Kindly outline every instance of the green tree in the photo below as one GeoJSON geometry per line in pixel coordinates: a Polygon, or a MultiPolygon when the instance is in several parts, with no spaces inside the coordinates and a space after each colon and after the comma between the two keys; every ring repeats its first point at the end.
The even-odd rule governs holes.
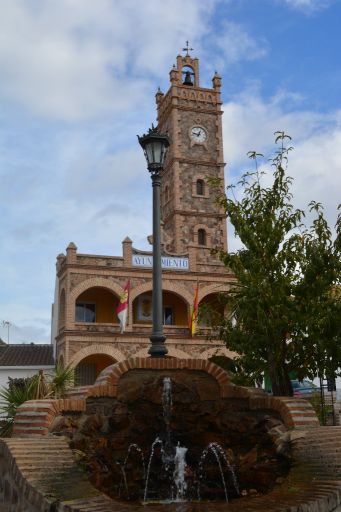
{"type": "MultiPolygon", "coordinates": [[[[291,179],[286,173],[288,155],[292,148],[284,145],[292,139],[283,132],[276,132],[276,142],[280,146],[271,162],[273,167],[271,186],[262,184],[269,181],[269,176],[259,169],[258,160],[262,155],[252,152],[248,154],[255,164],[255,171],[244,174],[238,185],[243,192],[240,200],[235,197],[235,185],[228,186],[227,193],[218,193],[218,203],[223,206],[229,219],[242,243],[242,248],[234,253],[217,250],[222,261],[235,274],[236,282],[223,297],[229,314],[216,325],[218,336],[224,340],[229,349],[236,351],[239,355],[236,363],[246,374],[257,380],[264,374],[269,375],[274,395],[293,395],[289,372],[295,372],[299,379],[326,374],[334,374],[341,365],[340,320],[340,267],[341,225],[340,214],[337,221],[335,240],[324,217],[322,206],[314,201],[308,206],[315,217],[311,226],[307,228],[303,223],[305,212],[292,206],[291,179]]],[[[219,182],[214,182],[219,191],[219,182]]]]}

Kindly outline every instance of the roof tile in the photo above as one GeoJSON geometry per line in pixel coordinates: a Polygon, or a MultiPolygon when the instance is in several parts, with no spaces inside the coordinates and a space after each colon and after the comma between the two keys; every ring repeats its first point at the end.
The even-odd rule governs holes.
{"type": "Polygon", "coordinates": [[[15,344],[3,346],[2,344],[0,347],[0,367],[7,366],[50,366],[54,365],[53,352],[53,345],[48,345],[36,344],[30,343],[32,344],[15,344]]]}

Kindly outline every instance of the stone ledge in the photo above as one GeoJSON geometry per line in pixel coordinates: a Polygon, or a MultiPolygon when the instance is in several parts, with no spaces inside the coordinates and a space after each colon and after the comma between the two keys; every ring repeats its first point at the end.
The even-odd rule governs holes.
{"type": "Polygon", "coordinates": [[[86,398],[95,397],[116,397],[118,383],[122,375],[132,370],[139,369],[164,370],[175,370],[182,369],[207,372],[215,379],[219,386],[221,398],[244,398],[249,400],[250,409],[274,409],[280,414],[287,428],[314,428],[320,426],[317,417],[310,403],[304,400],[291,397],[275,397],[268,395],[261,390],[232,385],[228,374],[220,367],[209,361],[197,359],[152,358],[133,357],[105,368],[99,376],[94,385],[82,390],[86,396],[83,398],[79,397],[60,399],[34,400],[26,402],[19,407],[16,414],[13,431],[13,436],[21,436],[29,434],[46,435],[55,417],[62,412],[81,412],[86,410],[86,398]]]}

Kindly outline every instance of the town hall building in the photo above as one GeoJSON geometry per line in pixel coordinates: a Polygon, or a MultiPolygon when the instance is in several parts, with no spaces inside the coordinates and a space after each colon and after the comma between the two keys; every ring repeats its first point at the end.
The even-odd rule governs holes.
{"type": "MultiPolygon", "coordinates": [[[[217,178],[224,184],[224,164],[222,135],[221,78],[216,72],[212,81],[212,88],[200,87],[199,60],[191,57],[188,50],[184,56],[179,55],[170,73],[170,86],[166,95],[158,89],[156,96],[158,130],[169,135],[170,143],[161,179],[162,259],[162,276],[164,331],[169,357],[207,359],[215,355],[233,356],[220,341],[209,338],[210,330],[204,318],[199,319],[197,332],[192,336],[188,321],[197,287],[199,306],[207,305],[217,309],[222,308],[218,300],[219,293],[228,289],[234,277],[212,252],[213,247],[227,250],[226,213],[215,203],[216,195],[208,180],[209,176],[217,178]]],[[[78,384],[91,384],[105,367],[133,356],[147,357],[149,348],[152,323],[152,252],[141,251],[133,246],[133,241],[128,237],[123,240],[121,257],[81,254],[74,243],[67,245],[66,254],[58,255],[55,297],[52,318],[52,338],[56,360],[77,369],[78,384]],[[120,296],[128,280],[130,284],[127,326],[122,334],[116,312],[120,296]]]]}

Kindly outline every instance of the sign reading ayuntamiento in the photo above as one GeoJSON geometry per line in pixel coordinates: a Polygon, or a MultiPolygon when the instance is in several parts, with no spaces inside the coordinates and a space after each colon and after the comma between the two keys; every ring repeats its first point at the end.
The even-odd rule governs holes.
{"type": "MultiPolygon", "coordinates": [[[[188,258],[168,256],[161,256],[161,265],[163,269],[185,270],[189,270],[189,260],[188,258]]],[[[133,266],[152,268],[153,262],[153,257],[150,255],[138,254],[132,255],[132,262],[133,266]]]]}

